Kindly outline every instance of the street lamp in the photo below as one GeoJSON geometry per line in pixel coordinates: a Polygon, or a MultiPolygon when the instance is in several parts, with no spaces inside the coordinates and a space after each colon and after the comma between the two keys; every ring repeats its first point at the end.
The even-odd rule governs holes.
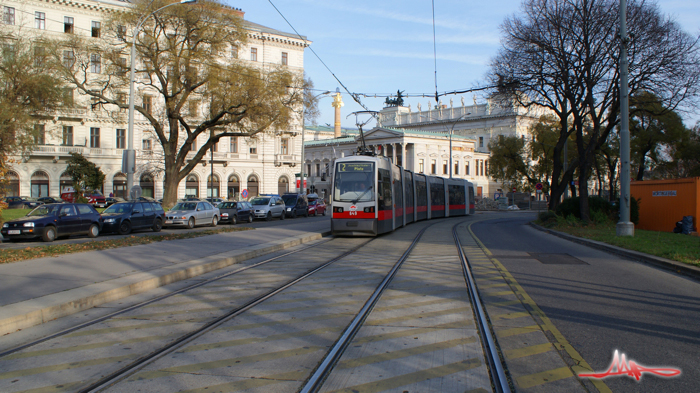
{"type": "MultiPolygon", "coordinates": [[[[301,154],[300,183],[299,188],[302,192],[301,193],[305,195],[306,193],[306,188],[304,182],[305,175],[304,172],[305,159],[304,158],[304,148],[305,126],[305,108],[302,103],[302,133],[301,150],[301,154]]],[[[313,97],[311,101],[312,101],[319,97],[324,95],[331,94],[330,90],[319,94],[313,97]]]]}
{"type": "Polygon", "coordinates": [[[134,30],[133,36],[133,40],[131,48],[129,96],[128,129],[128,144],[127,149],[124,153],[123,158],[123,167],[126,166],[127,184],[127,194],[129,196],[134,183],[135,161],[134,138],[134,83],[135,75],[136,39],[143,23],[151,16],[157,12],[171,6],[180,4],[195,3],[197,0],[181,0],[178,2],[172,3],[159,8],[147,15],[141,18],[134,30]]]}

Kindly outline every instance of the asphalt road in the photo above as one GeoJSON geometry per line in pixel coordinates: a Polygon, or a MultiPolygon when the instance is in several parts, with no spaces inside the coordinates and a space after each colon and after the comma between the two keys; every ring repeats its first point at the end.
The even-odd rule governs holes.
{"type": "Polygon", "coordinates": [[[92,239],[87,237],[87,235],[75,235],[65,239],[58,239],[51,243],[44,242],[39,238],[11,242],[7,240],[3,240],[0,244],[0,250],[5,249],[23,249],[29,247],[38,247],[50,245],[73,244],[77,244],[86,242],[118,239],[130,236],[149,236],[169,234],[174,233],[197,232],[209,230],[221,227],[240,227],[263,228],[274,226],[298,226],[311,225],[310,230],[314,230],[321,224],[325,222],[330,230],[330,213],[325,216],[317,215],[317,216],[290,218],[283,220],[277,218],[270,221],[256,220],[251,224],[245,223],[240,223],[235,225],[225,224],[220,224],[213,228],[210,226],[199,226],[189,230],[186,228],[175,227],[171,228],[164,228],[159,232],[154,232],[150,230],[141,230],[133,232],[127,235],[109,234],[101,234],[96,238],[92,239]]]}
{"type": "Polygon", "coordinates": [[[546,234],[527,224],[534,218],[534,214],[522,213],[508,217],[475,223],[472,227],[473,232],[513,276],[567,340],[597,372],[605,372],[611,364],[615,349],[625,354],[628,360],[647,367],[665,367],[682,369],[682,374],[674,378],[665,378],[645,373],[639,382],[629,376],[615,376],[604,379],[605,384],[615,392],[682,392],[697,391],[700,384],[700,369],[697,364],[700,351],[700,282],[640,263],[627,260],[546,234]]]}

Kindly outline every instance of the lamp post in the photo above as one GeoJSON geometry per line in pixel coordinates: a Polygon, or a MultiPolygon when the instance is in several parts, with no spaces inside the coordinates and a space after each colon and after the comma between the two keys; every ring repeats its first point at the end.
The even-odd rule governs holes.
{"type": "MultiPolygon", "coordinates": [[[[304,170],[305,161],[304,154],[305,125],[305,108],[302,103],[302,131],[301,152],[301,156],[300,163],[301,161],[300,176],[300,183],[299,188],[302,192],[301,193],[305,195],[306,193],[306,188],[304,182],[305,177],[304,170]]],[[[317,98],[324,95],[331,94],[330,90],[319,94],[313,97],[311,101],[315,100],[317,98]]]]}
{"type": "Polygon", "coordinates": [[[134,182],[135,162],[134,137],[134,90],[136,46],[136,39],[143,24],[146,20],[157,12],[171,6],[180,4],[195,3],[197,0],[181,0],[178,2],[169,4],[159,8],[142,18],[135,27],[133,34],[133,40],[131,48],[130,69],[129,96],[128,129],[128,145],[123,157],[123,165],[127,172],[127,195],[129,195],[134,182]]]}
{"type": "Polygon", "coordinates": [[[629,109],[628,68],[627,47],[629,38],[627,32],[626,14],[627,10],[627,0],[620,0],[620,7],[620,89],[620,160],[621,164],[620,183],[620,220],[616,226],[616,236],[634,236],[634,225],[630,220],[631,193],[630,188],[630,144],[629,121],[629,109]]]}

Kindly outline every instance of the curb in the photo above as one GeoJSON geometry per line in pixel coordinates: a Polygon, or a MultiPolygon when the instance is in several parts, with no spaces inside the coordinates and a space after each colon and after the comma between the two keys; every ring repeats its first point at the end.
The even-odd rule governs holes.
{"type": "Polygon", "coordinates": [[[165,267],[153,272],[139,273],[54,294],[48,295],[2,307],[3,316],[0,320],[0,335],[5,335],[19,330],[38,325],[110,302],[141,293],[172,283],[191,278],[257,257],[330,236],[330,231],[325,232],[294,236],[291,240],[283,240],[251,247],[246,251],[242,253],[223,258],[216,256],[184,262],[181,266],[165,267]]]}
{"type": "Polygon", "coordinates": [[[640,262],[691,277],[696,279],[700,279],[700,268],[672,260],[622,248],[597,241],[581,238],[568,234],[542,227],[534,223],[530,222],[531,226],[539,230],[565,239],[577,243],[601,250],[613,254],[635,261],[640,262]]]}

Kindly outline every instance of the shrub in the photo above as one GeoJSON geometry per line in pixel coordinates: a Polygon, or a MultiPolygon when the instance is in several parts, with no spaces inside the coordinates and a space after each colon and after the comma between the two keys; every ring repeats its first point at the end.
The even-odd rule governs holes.
{"type": "Polygon", "coordinates": [[[555,212],[550,210],[547,211],[538,213],[538,218],[537,220],[539,224],[544,226],[547,227],[554,226],[557,222],[557,216],[555,212]]]}
{"type": "MultiPolygon", "coordinates": [[[[594,212],[599,212],[604,215],[612,218],[613,208],[611,204],[605,198],[595,196],[588,197],[589,208],[591,219],[594,217],[594,212]]],[[[565,217],[572,215],[580,220],[580,197],[573,197],[564,200],[556,209],[556,214],[565,217]]]]}

